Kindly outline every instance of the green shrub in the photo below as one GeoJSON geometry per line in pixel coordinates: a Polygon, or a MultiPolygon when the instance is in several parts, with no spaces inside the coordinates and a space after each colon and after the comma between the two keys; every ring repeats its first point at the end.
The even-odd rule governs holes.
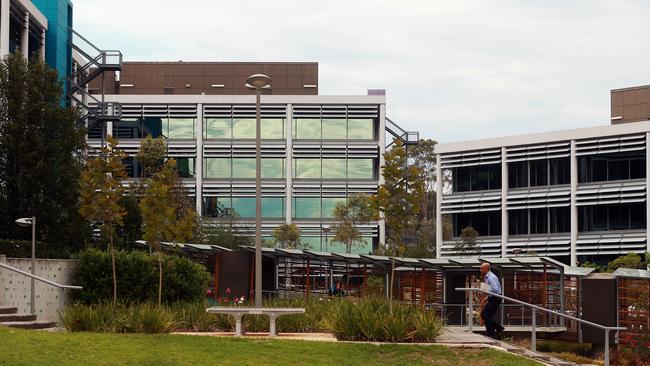
{"type": "MultiPolygon", "coordinates": [[[[118,294],[118,300],[125,302],[141,302],[156,298],[158,286],[158,271],[156,258],[143,251],[121,251],[116,251],[116,266],[118,294]]],[[[87,304],[93,304],[112,298],[112,277],[110,253],[92,248],[79,252],[76,256],[79,262],[73,273],[73,282],[83,287],[83,290],[73,292],[75,301],[87,304]]],[[[210,275],[204,266],[193,262],[186,258],[170,255],[166,255],[163,260],[163,301],[169,303],[180,301],[190,301],[203,299],[205,295],[205,290],[210,280],[210,275]]]]}
{"type": "MultiPolygon", "coordinates": [[[[5,255],[9,258],[31,258],[31,248],[32,244],[31,240],[0,239],[0,253],[5,255]]],[[[68,259],[72,257],[68,247],[54,245],[44,242],[36,242],[36,255],[38,258],[61,259],[68,259]]]]}
{"type": "Polygon", "coordinates": [[[537,340],[537,349],[542,352],[561,353],[567,352],[587,357],[590,356],[592,346],[588,343],[579,343],[567,342],[548,340],[537,340]]]}

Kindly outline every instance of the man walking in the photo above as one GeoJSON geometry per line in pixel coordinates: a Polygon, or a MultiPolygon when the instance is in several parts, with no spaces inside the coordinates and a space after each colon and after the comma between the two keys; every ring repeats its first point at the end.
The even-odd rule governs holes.
{"type": "MultiPolygon", "coordinates": [[[[496,296],[488,295],[487,303],[481,313],[481,316],[485,323],[487,334],[488,337],[499,339],[501,338],[504,327],[493,319],[502,301],[502,299],[496,296]]],[[[484,282],[489,288],[489,292],[494,294],[501,295],[502,293],[499,281],[496,275],[490,271],[490,263],[483,263],[480,268],[481,273],[484,277],[484,282]]]]}

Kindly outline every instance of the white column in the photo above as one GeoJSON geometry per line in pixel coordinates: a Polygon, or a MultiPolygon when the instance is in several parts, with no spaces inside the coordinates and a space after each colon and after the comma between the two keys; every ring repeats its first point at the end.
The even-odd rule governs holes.
{"type": "Polygon", "coordinates": [[[10,17],[10,0],[0,0],[0,57],[3,57],[9,54],[9,39],[10,17]]]}
{"type": "MultiPolygon", "coordinates": [[[[386,109],[386,104],[380,104],[379,109],[378,152],[379,150],[378,163],[378,186],[383,185],[385,182],[382,171],[383,166],[385,165],[385,161],[384,157],[386,145],[386,131],[385,127],[386,109]]],[[[386,238],[385,221],[382,216],[378,222],[379,240],[379,247],[385,247],[386,243],[386,238]]]]}
{"type": "Polygon", "coordinates": [[[198,215],[202,215],[202,194],[203,172],[203,133],[204,129],[203,112],[203,105],[199,103],[197,106],[197,119],[195,131],[196,135],[196,150],[195,173],[195,179],[196,211],[198,215]]]}
{"type": "MultiPolygon", "coordinates": [[[[646,222],[646,237],[649,227],[650,229],[650,203],[649,199],[650,195],[650,132],[646,132],[646,222]]],[[[650,240],[647,240],[647,247],[646,252],[650,252],[650,240]]],[[[648,264],[648,268],[650,269],[650,264],[648,264]]]]}
{"type": "Polygon", "coordinates": [[[43,29],[41,32],[41,41],[40,54],[41,60],[45,61],[45,53],[46,35],[46,30],[43,29]]]}
{"type": "Polygon", "coordinates": [[[505,259],[507,251],[508,235],[508,214],[507,207],[508,185],[508,174],[507,155],[507,151],[506,147],[502,147],[501,150],[501,232],[501,257],[505,259]]]}
{"type": "Polygon", "coordinates": [[[25,15],[25,28],[22,30],[21,35],[21,53],[25,59],[27,59],[29,55],[29,27],[30,17],[28,12],[26,12],[25,15]]]}
{"type": "Polygon", "coordinates": [[[285,217],[286,215],[285,221],[288,225],[292,223],[292,177],[293,173],[292,142],[292,127],[293,123],[292,112],[292,104],[287,104],[285,125],[286,141],[286,157],[285,162],[286,188],[285,217]]]}
{"type": "Polygon", "coordinates": [[[571,236],[570,247],[570,262],[571,266],[577,266],[577,249],[578,227],[578,209],[576,205],[578,180],[578,163],[576,153],[576,140],[571,140],[570,159],[570,173],[571,191],[570,210],[571,214],[570,229],[571,236]]]}
{"type": "Polygon", "coordinates": [[[107,137],[112,137],[113,135],[113,121],[107,121],[106,124],[106,133],[107,137]]]}
{"type": "Polygon", "coordinates": [[[443,196],[443,174],[441,166],[441,155],[436,153],[436,219],[435,223],[436,229],[436,252],[435,254],[436,258],[441,258],[441,253],[443,241],[443,225],[441,209],[441,204],[443,196]]]}

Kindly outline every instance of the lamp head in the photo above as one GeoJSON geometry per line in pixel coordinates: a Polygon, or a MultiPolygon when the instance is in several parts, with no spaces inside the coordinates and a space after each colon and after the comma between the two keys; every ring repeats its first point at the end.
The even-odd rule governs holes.
{"type": "Polygon", "coordinates": [[[18,218],[20,219],[16,219],[15,222],[18,226],[24,227],[28,227],[32,225],[32,218],[18,218]]]}
{"type": "Polygon", "coordinates": [[[246,86],[251,87],[257,89],[261,89],[270,85],[271,79],[267,75],[261,74],[254,74],[249,77],[246,82],[247,82],[246,86]]]}

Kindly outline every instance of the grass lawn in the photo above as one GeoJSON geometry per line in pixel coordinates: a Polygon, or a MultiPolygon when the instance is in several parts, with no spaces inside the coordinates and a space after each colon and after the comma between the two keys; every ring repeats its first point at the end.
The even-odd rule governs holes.
{"type": "Polygon", "coordinates": [[[540,364],[516,356],[490,349],[452,349],[440,346],[381,345],[283,340],[261,340],[179,335],[111,334],[89,333],[54,333],[11,329],[0,327],[0,365],[191,365],[357,365],[361,364],[368,365],[475,365],[479,366],[498,365],[526,366],[540,364]]]}

